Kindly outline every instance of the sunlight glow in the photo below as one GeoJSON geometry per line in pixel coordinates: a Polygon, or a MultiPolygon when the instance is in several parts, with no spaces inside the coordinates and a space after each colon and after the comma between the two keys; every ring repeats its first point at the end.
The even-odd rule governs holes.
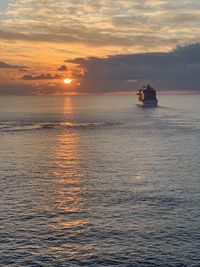
{"type": "Polygon", "coordinates": [[[73,80],[69,78],[65,78],[67,79],[64,79],[64,83],[66,84],[70,84],[72,81],[73,80]]]}

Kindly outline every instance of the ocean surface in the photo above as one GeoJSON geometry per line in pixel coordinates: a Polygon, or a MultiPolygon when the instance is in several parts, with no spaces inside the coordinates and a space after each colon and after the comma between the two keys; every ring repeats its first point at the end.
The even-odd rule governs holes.
{"type": "Polygon", "coordinates": [[[159,108],[148,109],[136,107],[137,97],[133,95],[118,95],[116,96],[30,97],[0,97],[0,266],[86,266],[99,267],[103,266],[178,267],[196,267],[200,265],[200,95],[159,95],[159,108]]]}

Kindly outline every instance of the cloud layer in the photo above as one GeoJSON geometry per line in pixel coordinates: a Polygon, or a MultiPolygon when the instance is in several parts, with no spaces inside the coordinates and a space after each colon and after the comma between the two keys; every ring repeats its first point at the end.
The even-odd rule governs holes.
{"type": "Polygon", "coordinates": [[[174,51],[166,53],[145,53],[125,55],[121,55],[111,56],[107,58],[99,58],[95,57],[83,59],[79,58],[66,62],[77,64],[86,71],[82,79],[82,87],[89,92],[99,92],[122,91],[137,89],[148,82],[162,90],[184,89],[191,90],[200,90],[200,44],[194,44],[183,47],[179,47],[174,51]]]}
{"type": "MultiPolygon", "coordinates": [[[[159,90],[188,90],[200,92],[200,43],[189,45],[187,46],[179,47],[171,52],[165,52],[143,53],[111,56],[102,58],[98,57],[80,58],[76,58],[72,60],[65,60],[66,64],[73,66],[70,77],[73,79],[73,84],[66,88],[63,84],[63,72],[60,76],[60,69],[65,70],[67,65],[63,65],[52,73],[31,74],[31,70],[27,70],[27,74],[23,75],[21,79],[8,85],[4,84],[0,84],[0,94],[5,93],[5,87],[7,93],[26,94],[62,94],[66,92],[89,93],[101,93],[130,91],[134,91],[147,83],[149,83],[159,90]],[[30,85],[30,91],[28,89],[30,85]]],[[[1,62],[0,65],[3,68],[12,68],[11,65],[1,62]]],[[[21,71],[18,68],[19,76],[21,71]]]]}
{"type": "Polygon", "coordinates": [[[78,92],[98,92],[123,91],[135,89],[147,82],[153,83],[157,87],[163,89],[198,89],[200,84],[198,76],[199,70],[199,44],[189,45],[200,41],[200,0],[186,0],[182,1],[164,0],[94,0],[14,0],[8,0],[5,5],[0,4],[0,51],[1,55],[0,70],[0,86],[11,90],[9,85],[27,89],[28,84],[36,94],[41,87],[44,92],[62,92],[63,89],[58,80],[72,75],[74,79],[74,90],[78,92]],[[31,67],[26,69],[23,65],[31,67]],[[64,59],[67,59],[64,66],[64,59]],[[21,68],[21,73],[17,71],[21,68]]]}
{"type": "Polygon", "coordinates": [[[156,45],[158,50],[173,47],[179,44],[189,43],[199,40],[200,32],[197,26],[200,24],[200,2],[196,0],[175,1],[157,0],[142,0],[129,1],[117,0],[113,2],[112,0],[67,0],[59,0],[55,1],[51,0],[17,0],[13,3],[10,3],[2,21],[2,26],[0,32],[0,38],[5,40],[19,40],[35,42],[50,42],[71,44],[74,43],[91,46],[109,46],[124,47],[135,51],[141,49],[148,51],[154,51],[156,45]]]}

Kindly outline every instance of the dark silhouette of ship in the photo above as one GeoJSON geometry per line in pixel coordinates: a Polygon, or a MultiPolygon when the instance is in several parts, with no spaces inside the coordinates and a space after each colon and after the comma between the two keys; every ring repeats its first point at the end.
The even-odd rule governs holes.
{"type": "Polygon", "coordinates": [[[158,105],[158,101],[156,95],[156,90],[153,88],[148,84],[147,85],[143,87],[143,88],[139,90],[137,94],[138,96],[138,98],[139,106],[144,107],[157,107],[158,105]]]}

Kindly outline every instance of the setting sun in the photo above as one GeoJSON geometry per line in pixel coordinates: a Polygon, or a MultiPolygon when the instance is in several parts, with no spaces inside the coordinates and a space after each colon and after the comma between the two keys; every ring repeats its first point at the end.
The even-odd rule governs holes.
{"type": "Polygon", "coordinates": [[[66,84],[70,84],[72,81],[73,80],[69,78],[65,78],[67,79],[64,79],[64,83],[66,84]]]}

